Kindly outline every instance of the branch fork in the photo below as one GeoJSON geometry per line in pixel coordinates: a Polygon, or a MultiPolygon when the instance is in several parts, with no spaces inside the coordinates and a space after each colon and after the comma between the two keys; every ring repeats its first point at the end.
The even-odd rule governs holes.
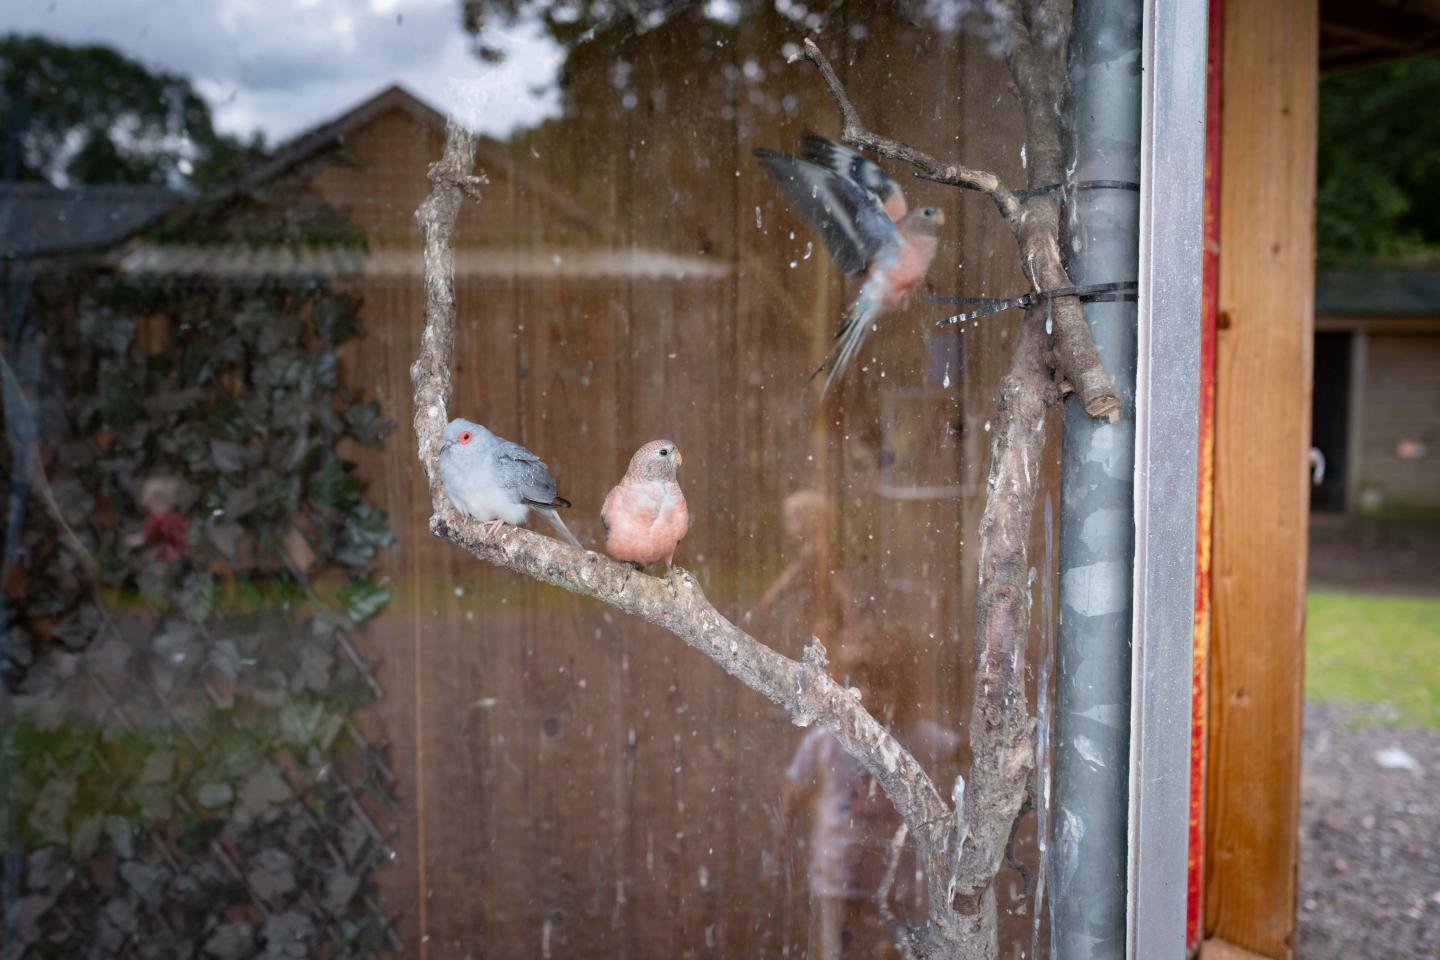
{"type": "MultiPolygon", "coordinates": [[[[900,141],[873,132],[865,126],[828,59],[813,40],[807,37],[801,50],[790,57],[789,62],[810,61],[815,65],[836,103],[842,122],[841,141],[913,165],[922,179],[983,193],[991,198],[1019,245],[1027,275],[1036,294],[1073,287],[1062,261],[1059,244],[1060,199],[1051,191],[1021,195],[1009,188],[996,173],[968,166],[958,161],[944,161],[900,141]]],[[[1054,352],[1057,369],[1072,383],[1087,414],[1113,421],[1119,416],[1120,400],[1111,379],[1098,358],[1078,296],[1045,298],[1053,304],[1054,352]]],[[[1012,72],[1036,72],[1040,66],[1027,39],[1012,43],[1010,54],[1012,72]]],[[[1046,120],[1054,122],[1053,109],[1046,118],[1027,104],[1027,127],[1046,120]]],[[[1023,102],[1036,86],[1035,82],[1017,82],[1023,102]]],[[[1032,166],[1032,179],[1040,167],[1032,166]]],[[[1022,22],[1017,16],[1013,21],[1017,26],[1022,22]]]]}

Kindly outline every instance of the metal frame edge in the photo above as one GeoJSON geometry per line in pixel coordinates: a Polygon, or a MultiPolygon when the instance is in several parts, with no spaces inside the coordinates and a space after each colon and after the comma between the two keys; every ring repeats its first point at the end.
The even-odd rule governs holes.
{"type": "Polygon", "coordinates": [[[1130,775],[1127,882],[1127,956],[1133,960],[1160,960],[1185,957],[1188,855],[1196,513],[1208,16],[1207,0],[1145,0],[1142,54],[1141,171],[1135,473],[1135,544],[1130,775]]]}

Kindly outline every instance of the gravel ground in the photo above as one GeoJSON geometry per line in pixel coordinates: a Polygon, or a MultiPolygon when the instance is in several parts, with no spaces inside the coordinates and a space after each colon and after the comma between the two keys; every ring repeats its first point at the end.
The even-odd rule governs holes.
{"type": "Polygon", "coordinates": [[[1335,704],[1307,704],[1304,740],[1298,960],[1440,960],[1440,731],[1377,726],[1355,727],[1346,709],[1335,704]]]}

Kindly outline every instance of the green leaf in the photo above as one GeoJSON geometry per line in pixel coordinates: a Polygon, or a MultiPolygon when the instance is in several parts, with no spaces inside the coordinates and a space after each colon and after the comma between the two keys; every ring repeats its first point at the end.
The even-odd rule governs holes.
{"type": "Polygon", "coordinates": [[[213,782],[202,785],[197,792],[196,797],[198,803],[203,807],[212,808],[223,806],[229,803],[234,798],[234,790],[228,783],[220,782],[213,782]]]}
{"type": "Polygon", "coordinates": [[[315,306],[312,316],[316,331],[325,342],[333,345],[349,337],[355,329],[355,313],[352,300],[341,296],[332,296],[323,300],[315,306]]]}
{"type": "Polygon", "coordinates": [[[356,505],[359,499],[360,481],[349,473],[344,462],[332,456],[311,477],[307,486],[307,492],[310,499],[320,506],[344,513],[356,505]]]}
{"type": "Polygon", "coordinates": [[[240,444],[224,440],[212,439],[209,445],[211,459],[215,469],[222,473],[238,473],[245,468],[247,460],[247,448],[240,444]]]}
{"type": "Polygon", "coordinates": [[[258,816],[272,805],[289,800],[292,795],[291,791],[279,769],[272,763],[266,762],[246,780],[240,789],[237,812],[248,819],[258,816]]]}
{"type": "Polygon", "coordinates": [[[379,549],[392,545],[396,539],[387,524],[387,517],[384,511],[367,504],[362,504],[349,512],[346,517],[342,541],[334,555],[335,561],[355,568],[364,567],[379,549]]]}
{"type": "Polygon", "coordinates": [[[53,635],[71,650],[83,650],[98,633],[100,625],[100,615],[93,605],[84,604],[60,620],[53,629],[53,635]]]}
{"type": "Polygon", "coordinates": [[[390,600],[390,592],[388,588],[362,578],[353,578],[341,587],[338,594],[338,600],[354,622],[362,622],[378,613],[390,600]]]}
{"type": "Polygon", "coordinates": [[[344,412],[344,420],[348,433],[358,441],[368,446],[377,446],[394,427],[395,423],[381,415],[379,405],[372,401],[350,405],[344,412]]]}
{"type": "Polygon", "coordinates": [[[170,751],[161,750],[153,752],[146,756],[137,781],[142,784],[165,784],[171,782],[174,776],[176,761],[176,754],[170,751]]]}
{"type": "Polygon", "coordinates": [[[296,885],[292,857],[280,850],[272,848],[263,851],[254,858],[245,878],[252,890],[264,900],[272,900],[295,889],[296,885]]]}
{"type": "Polygon", "coordinates": [[[152,909],[160,906],[165,900],[165,888],[170,875],[168,867],[162,863],[131,860],[121,865],[119,872],[121,877],[152,909]]]}

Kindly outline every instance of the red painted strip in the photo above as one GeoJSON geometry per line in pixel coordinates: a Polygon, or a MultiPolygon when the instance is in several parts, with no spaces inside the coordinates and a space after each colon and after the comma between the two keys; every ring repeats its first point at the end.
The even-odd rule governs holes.
{"type": "Polygon", "coordinates": [[[1211,619],[1212,516],[1214,499],[1215,358],[1219,257],[1218,238],[1222,92],[1223,0],[1211,0],[1207,73],[1207,105],[1204,201],[1204,248],[1202,266],[1201,350],[1195,592],[1194,650],[1192,688],[1191,788],[1190,798],[1187,907],[1187,942],[1192,949],[1199,947],[1203,918],[1208,661],[1211,619]]]}

